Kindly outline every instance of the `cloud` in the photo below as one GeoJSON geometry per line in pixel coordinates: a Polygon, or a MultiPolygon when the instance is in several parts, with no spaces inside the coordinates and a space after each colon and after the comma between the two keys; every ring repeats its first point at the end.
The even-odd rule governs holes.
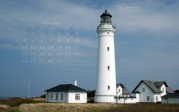
{"type": "MultiPolygon", "coordinates": [[[[99,18],[97,13],[94,9],[90,9],[89,7],[82,6],[78,4],[72,3],[68,1],[55,0],[51,1],[47,0],[29,1],[26,2],[19,0],[17,2],[9,1],[7,1],[1,4],[2,7],[0,19],[0,25],[1,23],[0,32],[1,32],[0,39],[5,39],[17,43],[17,45],[21,45],[22,44],[22,40],[25,38],[31,39],[35,38],[39,39],[40,34],[43,39],[51,37],[57,36],[61,38],[66,38],[63,34],[59,35],[59,33],[72,32],[76,32],[76,28],[77,29],[79,34],[82,32],[89,31],[95,31],[98,18],[99,18]],[[22,2],[22,4],[18,3],[22,2]],[[48,35],[43,35],[46,34],[48,35]]],[[[89,46],[93,47],[94,44],[87,44],[92,40],[89,38],[84,39],[81,39],[83,46],[89,46]]],[[[70,35],[73,36],[75,35],[70,35]]]]}
{"type": "MultiPolygon", "coordinates": [[[[37,24],[44,22],[42,23],[48,22],[46,23],[52,22],[56,22],[60,23],[64,26],[58,26],[61,27],[67,26],[70,27],[76,27],[84,29],[92,29],[93,25],[95,25],[95,23],[96,19],[93,19],[98,17],[95,10],[91,9],[87,7],[82,6],[66,1],[52,0],[54,1],[44,0],[39,0],[37,1],[32,1],[29,7],[27,8],[25,8],[19,4],[18,3],[14,3],[15,10],[13,10],[6,8],[6,12],[0,12],[4,14],[4,16],[0,18],[2,18],[6,20],[14,20],[24,23],[22,24],[33,25],[39,25],[37,24]],[[24,8],[23,11],[22,9],[21,11],[22,7],[24,8]]],[[[26,6],[29,4],[23,4],[26,6]]]]}
{"type": "MultiPolygon", "coordinates": [[[[15,34],[23,34],[19,28],[19,25],[29,26],[33,27],[42,26],[42,24],[56,25],[61,28],[70,27],[77,28],[81,30],[88,30],[95,31],[96,27],[99,23],[99,15],[104,11],[100,9],[97,10],[87,6],[68,1],[54,0],[53,1],[45,0],[31,1],[23,2],[21,0],[18,2],[14,2],[10,1],[1,4],[2,7],[0,19],[1,19],[1,23],[4,27],[0,29],[3,33],[6,31],[14,33],[14,32],[18,32],[15,34]],[[18,4],[20,1],[23,5],[18,4]]],[[[109,7],[109,11],[113,16],[114,22],[119,30],[126,32],[142,32],[140,31],[155,33],[163,33],[168,32],[168,33],[172,32],[173,33],[178,32],[178,28],[179,24],[178,21],[179,15],[176,15],[177,11],[177,7],[179,3],[177,1],[175,4],[171,2],[170,5],[166,3],[166,1],[144,1],[135,1],[133,5],[129,2],[120,1],[115,4],[111,4],[114,6],[109,7]]],[[[5,35],[0,37],[0,38],[9,37],[5,35]]],[[[19,35],[15,38],[20,37],[19,35]]]]}
{"type": "Polygon", "coordinates": [[[178,2],[175,4],[171,4],[169,7],[168,4],[164,3],[166,1],[157,2],[159,1],[150,1],[150,2],[146,0],[147,1],[139,1],[131,5],[131,3],[127,3],[119,4],[115,5],[111,10],[112,14],[113,13],[114,18],[114,22],[119,28],[121,30],[125,32],[144,32],[157,33],[155,34],[162,33],[177,33],[178,31],[178,27],[179,23],[178,21],[179,15],[176,15],[179,3],[178,2]]]}

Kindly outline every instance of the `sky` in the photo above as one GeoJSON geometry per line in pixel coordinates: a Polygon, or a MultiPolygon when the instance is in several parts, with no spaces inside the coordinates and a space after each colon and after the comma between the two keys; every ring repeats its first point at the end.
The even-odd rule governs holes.
{"type": "Polygon", "coordinates": [[[174,90],[179,89],[179,12],[179,0],[0,0],[0,97],[27,97],[29,92],[30,97],[43,95],[45,90],[60,84],[72,84],[74,79],[78,81],[78,86],[87,90],[94,90],[96,83],[97,58],[98,40],[96,29],[100,22],[100,16],[106,9],[112,16],[112,23],[116,26],[115,41],[116,73],[118,83],[123,83],[131,92],[141,80],[164,81],[174,90]]]}

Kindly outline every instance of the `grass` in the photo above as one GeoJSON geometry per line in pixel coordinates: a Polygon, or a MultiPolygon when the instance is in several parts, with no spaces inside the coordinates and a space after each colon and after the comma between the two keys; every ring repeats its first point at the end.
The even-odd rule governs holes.
{"type": "Polygon", "coordinates": [[[11,98],[9,99],[1,99],[0,102],[0,112],[179,112],[179,104],[116,104],[97,104],[93,103],[83,104],[73,104],[55,103],[44,103],[44,99],[38,98],[33,99],[15,98],[11,98]]]}
{"type": "Polygon", "coordinates": [[[1,108],[0,106],[0,112],[19,112],[19,107],[13,107],[1,108]]]}
{"type": "Polygon", "coordinates": [[[107,104],[71,104],[53,103],[40,103],[38,104],[22,104],[20,107],[20,112],[60,112],[80,112],[179,112],[179,105],[175,105],[157,104],[127,104],[123,105],[107,104]]]}
{"type": "Polygon", "coordinates": [[[101,112],[105,109],[108,109],[115,106],[116,105],[110,104],[83,104],[71,104],[55,103],[41,103],[37,104],[23,104],[19,107],[20,112],[60,112],[58,111],[63,112],[96,112],[101,111],[101,112]]]}
{"type": "Polygon", "coordinates": [[[7,105],[11,107],[15,107],[25,103],[27,104],[30,103],[34,103],[45,102],[40,100],[29,99],[16,97],[14,98],[2,99],[0,100],[0,104],[2,104],[7,105]]]}
{"type": "Polygon", "coordinates": [[[118,105],[115,107],[105,110],[102,111],[104,112],[179,112],[179,104],[169,104],[171,105],[167,104],[126,104],[124,105],[119,107],[118,105]]]}
{"type": "Polygon", "coordinates": [[[0,112],[19,112],[19,107],[20,105],[25,103],[26,104],[33,103],[36,104],[34,103],[44,102],[44,99],[38,98],[39,99],[35,98],[37,99],[30,98],[32,99],[28,99],[16,97],[15,98],[1,99],[0,100],[0,112]]]}

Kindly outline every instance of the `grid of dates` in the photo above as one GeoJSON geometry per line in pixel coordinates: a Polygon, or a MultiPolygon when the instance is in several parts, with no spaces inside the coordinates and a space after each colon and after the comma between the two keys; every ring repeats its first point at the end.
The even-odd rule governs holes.
{"type": "Polygon", "coordinates": [[[79,44],[80,40],[78,36],[78,32],[76,31],[75,30],[75,34],[70,35],[70,31],[66,30],[67,31],[63,34],[58,33],[58,36],[53,30],[49,30],[51,31],[50,33],[48,32],[45,34],[40,34],[41,32],[34,34],[35,33],[31,33],[30,38],[24,38],[22,41],[22,53],[23,57],[22,62],[25,63],[45,63],[56,64],[71,60],[72,58],[70,57],[75,57],[80,56],[78,42],[79,44]]]}

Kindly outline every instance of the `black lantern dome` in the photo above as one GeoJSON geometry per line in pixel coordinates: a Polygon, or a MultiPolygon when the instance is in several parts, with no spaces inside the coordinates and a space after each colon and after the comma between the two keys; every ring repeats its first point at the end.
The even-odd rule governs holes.
{"type": "Polygon", "coordinates": [[[100,16],[101,18],[101,23],[113,23],[111,21],[112,15],[111,14],[107,12],[107,10],[105,10],[105,12],[100,16]]]}

